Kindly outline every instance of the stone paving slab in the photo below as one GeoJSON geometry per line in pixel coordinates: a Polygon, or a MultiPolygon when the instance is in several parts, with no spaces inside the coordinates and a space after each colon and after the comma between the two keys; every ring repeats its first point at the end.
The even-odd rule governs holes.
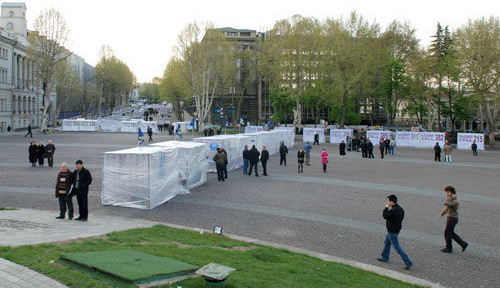
{"type": "Polygon", "coordinates": [[[42,274],[36,272],[30,269],[7,260],[0,257],[0,287],[11,288],[18,287],[27,288],[38,287],[57,288],[68,287],[42,274]]]}

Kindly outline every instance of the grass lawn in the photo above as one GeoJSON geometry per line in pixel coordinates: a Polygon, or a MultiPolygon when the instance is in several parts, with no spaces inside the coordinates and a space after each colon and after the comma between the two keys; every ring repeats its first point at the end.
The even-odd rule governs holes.
{"type": "MultiPolygon", "coordinates": [[[[98,237],[51,244],[31,245],[16,247],[0,247],[0,257],[30,268],[57,280],[70,287],[135,287],[106,276],[88,272],[83,269],[76,269],[62,265],[52,264],[48,261],[60,259],[60,254],[78,252],[131,249],[163,257],[170,257],[200,267],[212,262],[235,268],[237,270],[227,279],[227,287],[375,287],[418,287],[403,282],[338,263],[328,262],[302,254],[293,253],[288,251],[234,240],[221,236],[206,233],[202,235],[196,232],[158,225],[151,228],[135,229],[119,232],[115,232],[98,237]]],[[[205,287],[204,279],[199,277],[170,285],[172,287],[205,287]]]]}

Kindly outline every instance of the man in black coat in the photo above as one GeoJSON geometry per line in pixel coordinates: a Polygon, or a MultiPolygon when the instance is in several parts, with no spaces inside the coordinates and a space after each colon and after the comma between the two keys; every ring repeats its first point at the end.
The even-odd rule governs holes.
{"type": "Polygon", "coordinates": [[[437,141],[435,147],[434,145],[435,158],[435,162],[441,162],[440,156],[441,154],[441,148],[438,142],[437,141]]]}
{"type": "Polygon", "coordinates": [[[285,142],[281,142],[281,145],[279,149],[280,157],[280,164],[281,166],[284,162],[284,166],[286,166],[286,155],[288,152],[287,146],[283,143],[285,142]]]}
{"type": "Polygon", "coordinates": [[[373,144],[368,138],[367,144],[368,158],[374,158],[373,151],[373,144]]]}
{"type": "Polygon", "coordinates": [[[250,166],[248,175],[251,175],[252,171],[252,169],[255,165],[255,176],[258,177],[259,177],[258,172],[258,165],[260,153],[256,148],[255,145],[252,145],[252,147],[249,152],[249,158],[250,156],[249,162],[250,160],[250,166]]]}
{"type": "Polygon", "coordinates": [[[260,159],[262,164],[263,170],[263,174],[261,175],[268,176],[267,171],[267,162],[269,158],[269,152],[264,145],[262,148],[261,158],[260,159]]]}
{"type": "Polygon", "coordinates": [[[227,173],[228,158],[227,153],[225,149],[221,147],[221,152],[225,155],[226,159],[223,166],[223,170],[222,170],[224,178],[227,179],[228,177],[227,178],[228,171],[227,173]]]}
{"type": "Polygon", "coordinates": [[[78,160],[75,162],[76,168],[73,172],[72,176],[73,182],[73,188],[72,193],[76,194],[79,208],[79,217],[73,220],[85,221],[89,220],[88,219],[88,187],[92,182],[92,178],[91,174],[88,170],[84,168],[82,160],[78,160]]]}
{"type": "Polygon", "coordinates": [[[406,265],[404,268],[408,271],[413,264],[403,249],[399,246],[398,235],[402,227],[402,222],[404,218],[404,211],[397,203],[397,197],[394,195],[389,195],[385,209],[383,211],[383,217],[386,221],[387,234],[384,243],[384,248],[380,258],[376,259],[382,262],[388,262],[389,260],[391,244],[397,252],[401,257],[406,265]]]}

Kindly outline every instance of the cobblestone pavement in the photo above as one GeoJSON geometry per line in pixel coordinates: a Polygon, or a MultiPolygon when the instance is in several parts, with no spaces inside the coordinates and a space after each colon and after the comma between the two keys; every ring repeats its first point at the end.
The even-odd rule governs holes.
{"type": "MultiPolygon", "coordinates": [[[[85,167],[90,169],[94,177],[89,199],[91,214],[143,219],[209,229],[215,225],[224,227],[224,232],[300,248],[382,267],[451,287],[500,287],[500,230],[498,226],[500,206],[500,150],[482,151],[475,158],[469,150],[456,150],[452,152],[453,164],[433,162],[433,149],[402,148],[396,146],[395,156],[387,156],[383,159],[362,159],[360,153],[351,152],[344,158],[339,157],[337,145],[325,144],[313,147],[311,166],[304,166],[304,173],[297,174],[296,154],[300,141],[290,152],[287,166],[278,166],[279,157],[272,155],[268,166],[269,177],[244,176],[241,169],[229,172],[229,180],[219,184],[214,174],[209,173],[207,183],[185,195],[180,195],[153,210],[149,211],[119,207],[101,206],[100,201],[102,152],[134,147],[137,135],[121,133],[64,133],[46,135],[35,133],[33,140],[46,142],[51,138],[56,145],[55,168],[31,167],[27,160],[27,145],[30,140],[22,135],[0,136],[0,206],[20,207],[53,211],[57,216],[58,204],[54,194],[54,186],[59,164],[65,160],[73,169],[75,160],[82,159],[85,167]],[[381,214],[386,202],[386,196],[395,193],[406,213],[400,240],[402,246],[415,264],[410,271],[405,271],[403,261],[393,252],[390,263],[379,263],[376,259],[381,252],[385,235],[385,224],[381,214]],[[447,185],[455,185],[460,203],[460,221],[455,231],[471,244],[464,254],[457,248],[451,255],[438,252],[444,245],[443,234],[445,219],[439,217],[444,199],[443,188],[447,185]],[[322,172],[319,153],[325,146],[331,157],[327,173],[322,172]]],[[[171,140],[171,136],[154,134],[155,142],[171,140]]]]}

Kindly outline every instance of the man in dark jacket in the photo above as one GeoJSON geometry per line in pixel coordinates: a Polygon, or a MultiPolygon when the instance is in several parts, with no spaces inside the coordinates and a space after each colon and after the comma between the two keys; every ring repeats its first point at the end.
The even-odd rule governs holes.
{"type": "Polygon", "coordinates": [[[252,147],[249,152],[250,160],[249,158],[250,166],[248,175],[251,175],[253,167],[255,166],[255,176],[258,177],[259,177],[258,172],[258,165],[260,153],[256,148],[255,145],[252,145],[252,147]]]}
{"type": "Polygon", "coordinates": [[[249,161],[249,154],[248,145],[245,145],[245,147],[243,151],[243,173],[246,174],[248,173],[249,161]]]}
{"type": "Polygon", "coordinates": [[[269,158],[269,153],[265,146],[263,146],[262,149],[261,157],[260,159],[262,164],[263,170],[263,174],[261,175],[268,176],[267,171],[267,162],[269,158]]]}
{"type": "Polygon", "coordinates": [[[223,175],[226,180],[228,178],[227,173],[228,175],[227,169],[228,161],[228,157],[227,153],[225,149],[221,147],[221,152],[225,155],[226,159],[223,166],[223,175]]]}
{"type": "Polygon", "coordinates": [[[224,181],[225,178],[224,175],[223,171],[225,163],[226,163],[227,159],[221,148],[217,148],[217,151],[213,158],[213,160],[216,164],[216,168],[218,177],[218,181],[224,181]]]}
{"type": "Polygon", "coordinates": [[[46,146],[46,150],[48,162],[49,167],[53,167],[53,159],[56,148],[52,141],[53,140],[48,140],[48,144],[46,146]]]}
{"type": "Polygon", "coordinates": [[[74,220],[87,221],[88,219],[88,187],[92,182],[92,178],[91,174],[88,170],[84,168],[82,160],[78,160],[75,162],[76,168],[72,173],[73,189],[72,193],[76,194],[79,208],[79,217],[74,220]]]}
{"type": "Polygon", "coordinates": [[[367,145],[368,158],[374,158],[373,151],[373,144],[368,138],[367,145]]]}
{"type": "Polygon", "coordinates": [[[441,152],[441,148],[438,141],[437,143],[436,141],[436,145],[434,146],[435,158],[435,163],[436,161],[441,162],[440,157],[441,152]]]}
{"type": "Polygon", "coordinates": [[[281,145],[279,150],[280,156],[280,164],[281,166],[284,162],[284,166],[286,166],[286,155],[288,152],[287,146],[283,143],[285,142],[281,142],[281,145]]]}
{"type": "Polygon", "coordinates": [[[394,248],[404,261],[406,270],[409,270],[413,263],[409,258],[399,244],[398,235],[402,227],[402,222],[404,218],[404,211],[397,203],[397,197],[394,195],[389,195],[385,209],[383,211],[383,217],[386,221],[387,232],[386,237],[384,243],[384,248],[380,258],[376,259],[382,262],[389,262],[390,250],[392,244],[394,248]]]}
{"type": "Polygon", "coordinates": [[[27,128],[27,135],[26,133],[24,137],[27,137],[29,134],[32,139],[32,128],[30,123],[27,128]]]}

